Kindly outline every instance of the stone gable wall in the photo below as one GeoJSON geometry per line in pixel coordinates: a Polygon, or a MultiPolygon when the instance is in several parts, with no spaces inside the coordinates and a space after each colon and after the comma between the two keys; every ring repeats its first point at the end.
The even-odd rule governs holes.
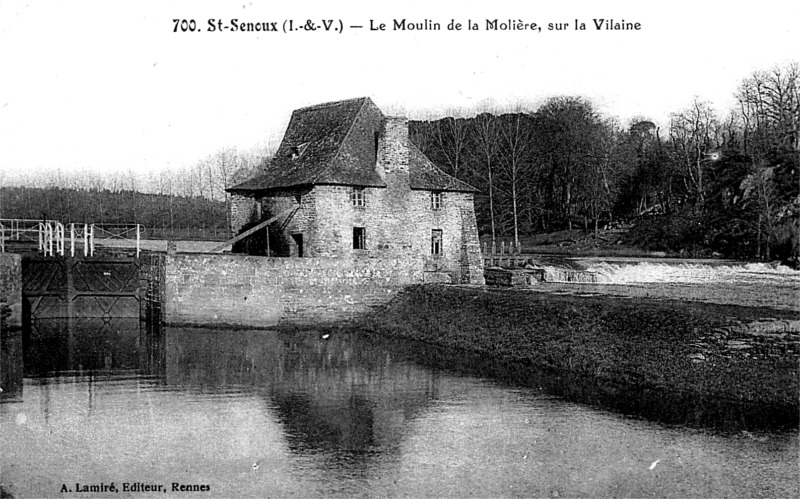
{"type": "Polygon", "coordinates": [[[272,191],[269,196],[261,199],[261,219],[265,220],[273,217],[289,209],[300,208],[293,214],[285,215],[269,226],[269,233],[270,255],[275,256],[298,256],[299,248],[292,234],[303,234],[303,252],[305,257],[314,256],[313,252],[309,251],[309,242],[314,240],[316,229],[316,192],[308,188],[294,188],[272,191]]]}
{"type": "Polygon", "coordinates": [[[231,225],[230,229],[232,234],[238,234],[242,228],[247,224],[259,220],[258,203],[254,198],[237,194],[232,194],[230,207],[231,213],[231,225]]]}

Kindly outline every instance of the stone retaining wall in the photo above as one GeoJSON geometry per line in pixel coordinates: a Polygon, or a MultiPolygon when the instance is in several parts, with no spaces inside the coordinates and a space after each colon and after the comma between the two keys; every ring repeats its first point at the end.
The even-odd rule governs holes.
{"type": "Polygon", "coordinates": [[[800,359],[800,320],[781,320],[773,318],[763,318],[756,321],[746,323],[736,321],[731,325],[713,329],[710,333],[700,337],[697,341],[690,343],[693,351],[688,355],[693,362],[700,363],[721,357],[730,358],[750,358],[755,359],[772,357],[773,358],[800,359]]]}
{"type": "Polygon", "coordinates": [[[21,256],[16,254],[6,253],[0,253],[0,330],[9,329],[17,329],[21,328],[22,322],[22,283],[21,256]]]}
{"type": "Polygon", "coordinates": [[[269,327],[285,324],[323,324],[352,319],[378,305],[386,302],[405,286],[424,282],[422,262],[401,259],[381,258],[350,259],[346,258],[273,258],[237,255],[178,254],[164,256],[164,320],[169,324],[218,325],[222,324],[253,327],[269,327]]]}

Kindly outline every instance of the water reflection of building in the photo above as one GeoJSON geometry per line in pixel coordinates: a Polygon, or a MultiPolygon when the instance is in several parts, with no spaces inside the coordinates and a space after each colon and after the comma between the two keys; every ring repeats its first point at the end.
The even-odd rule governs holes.
{"type": "Polygon", "coordinates": [[[166,384],[204,391],[250,389],[262,394],[284,428],[291,449],[297,453],[327,453],[332,460],[347,456],[353,466],[377,451],[383,453],[398,448],[403,435],[404,423],[426,409],[436,397],[436,375],[407,362],[399,361],[383,347],[371,346],[368,339],[357,335],[341,334],[325,340],[317,333],[283,333],[271,331],[225,333],[186,329],[169,329],[167,336],[166,384]]]}
{"type": "Polygon", "coordinates": [[[2,370],[3,401],[21,401],[24,377],[36,379],[38,385],[46,385],[64,376],[75,377],[117,376],[127,372],[186,391],[201,390],[205,392],[240,390],[262,396],[269,410],[284,427],[289,447],[299,453],[309,451],[354,456],[397,447],[403,431],[403,423],[423,411],[436,396],[436,375],[407,362],[399,361],[383,347],[371,346],[368,339],[355,335],[342,334],[326,340],[314,333],[293,333],[236,331],[229,334],[218,331],[181,329],[163,331],[149,323],[132,320],[99,320],[37,321],[27,324],[23,334],[2,337],[2,370]]]}

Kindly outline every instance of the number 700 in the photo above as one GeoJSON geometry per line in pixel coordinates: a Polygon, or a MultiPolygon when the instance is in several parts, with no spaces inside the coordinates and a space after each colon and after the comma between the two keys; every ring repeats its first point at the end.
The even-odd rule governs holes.
{"type": "Polygon", "coordinates": [[[173,32],[177,32],[179,29],[183,32],[189,31],[193,33],[196,29],[196,24],[195,20],[177,19],[173,19],[174,25],[173,32]]]}

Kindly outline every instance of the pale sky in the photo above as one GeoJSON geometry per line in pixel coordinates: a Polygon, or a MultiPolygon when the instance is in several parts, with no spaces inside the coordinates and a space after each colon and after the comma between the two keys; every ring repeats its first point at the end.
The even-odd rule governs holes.
{"type": "Polygon", "coordinates": [[[487,102],[506,107],[534,105],[553,95],[581,95],[592,99],[600,111],[623,120],[643,115],[665,126],[669,113],[687,107],[695,95],[710,101],[723,116],[734,105],[733,92],[752,71],[800,60],[797,1],[764,1],[740,3],[695,0],[663,2],[625,1],[396,1],[389,5],[374,1],[307,1],[267,2],[137,1],[57,2],[0,0],[0,177],[34,169],[150,171],[190,166],[224,147],[277,146],[293,108],[366,95],[389,114],[405,114],[412,118],[438,117],[457,107],[470,115],[487,102]],[[279,31],[289,19],[295,26],[329,19],[344,32],[208,32],[209,19],[275,23],[279,31]],[[542,31],[486,31],[486,20],[537,22],[542,31]],[[393,31],[393,20],[440,22],[442,31],[393,31]],[[593,18],[642,23],[639,31],[597,31],[593,18]],[[195,20],[196,32],[174,32],[173,19],[195,20]],[[370,21],[387,24],[386,32],[369,31],[370,21]],[[548,31],[548,23],[567,23],[567,31],[548,31]],[[462,31],[447,31],[450,20],[462,23],[462,31]],[[479,25],[477,31],[466,30],[468,18],[479,25]],[[575,20],[586,23],[586,31],[575,31],[575,20]]]}

